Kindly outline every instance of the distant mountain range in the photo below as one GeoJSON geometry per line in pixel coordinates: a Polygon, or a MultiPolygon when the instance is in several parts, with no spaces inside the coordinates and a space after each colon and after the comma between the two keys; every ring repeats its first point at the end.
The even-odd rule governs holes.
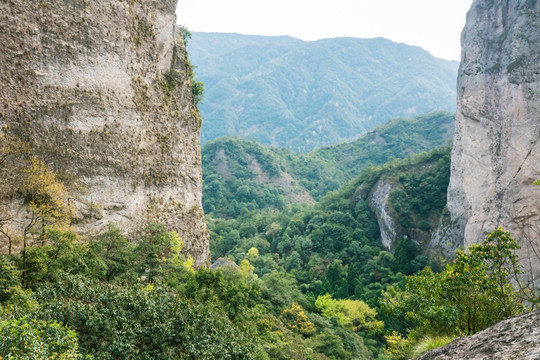
{"type": "Polygon", "coordinates": [[[234,34],[194,32],[188,46],[189,55],[197,76],[205,85],[205,98],[199,106],[203,119],[202,143],[228,134],[254,139],[265,145],[284,146],[297,151],[308,151],[320,146],[353,140],[370,129],[392,118],[403,116],[410,116],[435,110],[455,111],[457,62],[438,59],[420,48],[396,43],[382,38],[370,39],[340,38],[308,42],[290,37],[271,37],[234,34]]]}

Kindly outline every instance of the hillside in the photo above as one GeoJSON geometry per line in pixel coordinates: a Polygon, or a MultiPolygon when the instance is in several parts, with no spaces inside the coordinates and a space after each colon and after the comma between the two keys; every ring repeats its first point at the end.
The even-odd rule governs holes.
{"type": "Polygon", "coordinates": [[[339,38],[307,42],[288,37],[270,37],[194,32],[188,46],[191,62],[195,65],[198,79],[205,84],[205,99],[199,107],[204,121],[202,128],[202,143],[226,135],[237,135],[244,138],[253,138],[265,145],[284,146],[294,150],[308,151],[317,147],[353,140],[370,129],[392,118],[426,113],[437,109],[455,111],[457,62],[436,59],[420,48],[392,42],[383,38],[369,39],[339,38]]]}
{"type": "Polygon", "coordinates": [[[297,154],[285,148],[273,148],[265,147],[256,142],[227,137],[214,140],[205,144],[202,149],[204,187],[203,192],[203,205],[206,212],[221,216],[235,217],[244,206],[249,210],[268,208],[281,209],[290,202],[312,203],[328,192],[338,188],[358,175],[363,168],[372,165],[380,165],[393,158],[401,158],[447,144],[452,135],[453,125],[453,115],[446,113],[432,113],[411,118],[399,118],[377,127],[353,142],[320,148],[306,154],[297,154]]]}
{"type": "MultiPolygon", "coordinates": [[[[211,234],[211,252],[214,260],[227,256],[239,263],[247,258],[254,267],[254,272],[263,279],[271,277],[277,271],[284,270],[291,275],[282,274],[284,283],[291,278],[308,298],[317,299],[328,294],[337,299],[348,299],[361,300],[377,310],[379,319],[384,320],[387,326],[400,328],[393,318],[381,313],[379,302],[382,292],[390,286],[399,286],[403,280],[402,274],[411,274],[423,268],[429,263],[435,268],[441,267],[427,257],[427,243],[445,205],[450,166],[450,148],[444,147],[403,160],[395,160],[387,163],[383,166],[364,169],[358,177],[337,191],[327,194],[316,204],[303,206],[295,204],[286,207],[281,211],[253,211],[243,210],[239,216],[233,219],[207,218],[211,234]],[[380,210],[386,211],[386,218],[393,221],[394,238],[387,244],[383,234],[389,232],[380,210]],[[386,190],[390,195],[380,198],[381,188],[386,190]]],[[[380,351],[382,338],[372,330],[367,329],[361,331],[365,344],[374,352],[380,351]]]]}

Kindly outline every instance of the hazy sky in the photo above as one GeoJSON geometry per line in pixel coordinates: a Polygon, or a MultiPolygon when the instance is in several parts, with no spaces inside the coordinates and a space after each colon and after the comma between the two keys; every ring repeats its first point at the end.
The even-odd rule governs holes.
{"type": "Polygon", "coordinates": [[[362,38],[384,37],[394,41],[422,47],[438,58],[460,60],[460,34],[465,22],[466,14],[473,0],[179,0],[177,12],[178,22],[192,31],[219,32],[233,32],[245,34],[274,35],[289,35],[305,40],[313,40],[346,36],[362,38]]]}

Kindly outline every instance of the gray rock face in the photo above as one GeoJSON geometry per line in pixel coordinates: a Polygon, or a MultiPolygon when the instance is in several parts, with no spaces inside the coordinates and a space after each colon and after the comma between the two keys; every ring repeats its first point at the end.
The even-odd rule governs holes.
{"type": "MultiPolygon", "coordinates": [[[[81,186],[72,196],[78,210],[73,219],[76,229],[87,234],[98,232],[110,221],[133,235],[150,222],[159,221],[178,231],[184,242],[186,252],[194,257],[196,266],[208,264],[208,235],[201,204],[202,189],[200,147],[199,143],[201,120],[192,95],[191,72],[181,34],[175,24],[176,0],[53,0],[43,1],[5,0],[0,3],[0,65],[0,125],[28,143],[32,152],[65,178],[73,179],[81,186]]],[[[11,210],[17,219],[25,214],[15,203],[11,210]]],[[[15,238],[20,231],[15,220],[9,230],[15,238]]]]}
{"type": "Polygon", "coordinates": [[[442,360],[459,360],[463,359],[472,360],[489,360],[493,359],[502,360],[510,359],[514,360],[535,360],[540,359],[540,311],[535,311],[511,318],[505,320],[483,331],[469,337],[458,339],[443,347],[427,352],[417,359],[420,360],[429,360],[433,359],[442,360]]]}
{"type": "Polygon", "coordinates": [[[502,226],[511,232],[524,248],[520,254],[524,263],[528,263],[527,257],[532,254],[528,238],[538,238],[537,234],[531,233],[540,218],[540,189],[532,184],[540,175],[540,0],[475,0],[467,16],[467,22],[462,34],[462,58],[458,82],[458,98],[451,175],[448,196],[449,224],[453,224],[458,231],[448,231],[453,237],[464,238],[464,244],[455,240],[456,246],[476,243],[482,240],[485,233],[492,231],[497,226],[502,226]]]}
{"type": "Polygon", "coordinates": [[[377,181],[377,183],[370,197],[369,202],[370,206],[376,214],[381,236],[381,240],[384,247],[389,251],[393,249],[397,243],[398,237],[397,231],[394,218],[390,215],[390,211],[388,201],[391,190],[393,189],[391,184],[383,180],[377,181]]]}

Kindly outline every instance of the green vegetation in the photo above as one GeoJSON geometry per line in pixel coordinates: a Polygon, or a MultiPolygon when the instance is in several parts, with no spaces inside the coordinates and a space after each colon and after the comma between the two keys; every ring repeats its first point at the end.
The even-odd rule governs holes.
{"type": "Polygon", "coordinates": [[[474,245],[465,251],[458,251],[454,262],[450,264],[440,273],[435,273],[428,267],[414,275],[407,277],[404,288],[390,287],[384,294],[382,305],[386,311],[402,317],[407,321],[410,328],[407,343],[403,340],[398,348],[408,357],[413,349],[411,345],[417,343],[417,349],[431,347],[430,343],[437,341],[445,342],[456,337],[473,334],[511,316],[525,311],[525,301],[530,295],[513,290],[511,279],[518,279],[521,269],[515,252],[519,247],[513,238],[501,228],[497,228],[487,236],[482,244],[474,245]]]}
{"type": "MultiPolygon", "coordinates": [[[[237,138],[222,138],[206,143],[202,149],[203,176],[204,180],[203,197],[203,206],[206,213],[233,218],[238,216],[243,207],[251,211],[257,209],[282,209],[292,202],[300,202],[309,203],[319,199],[325,194],[338,188],[356,177],[364,168],[374,165],[381,165],[393,158],[402,158],[446,144],[451,137],[453,126],[453,115],[446,113],[433,113],[412,118],[395,119],[373,130],[351,143],[322,148],[306,154],[296,154],[284,148],[267,148],[253,141],[248,141],[237,138]]],[[[407,191],[415,191],[411,186],[425,186],[411,175],[411,179],[405,179],[407,191]]],[[[430,187],[430,196],[442,196],[438,189],[430,187]]],[[[444,206],[445,198],[440,198],[439,202],[444,206]]],[[[440,184],[442,179],[438,178],[435,182],[440,184]]],[[[433,179],[424,179],[431,183],[433,179]]],[[[425,209],[422,215],[429,211],[425,209]]]]}
{"type": "MultiPolygon", "coordinates": [[[[3,286],[1,314],[4,322],[0,326],[6,332],[9,346],[5,351],[6,356],[27,349],[17,342],[29,339],[46,354],[60,347],[74,354],[90,355],[97,359],[180,358],[184,359],[252,358],[253,351],[247,347],[253,340],[242,324],[233,322],[229,304],[222,304],[218,296],[230,295],[239,290],[240,302],[235,305],[236,315],[246,313],[252,297],[256,299],[258,285],[247,283],[233,274],[228,277],[219,272],[206,279],[203,275],[207,270],[194,272],[179,254],[181,243],[176,234],[166,231],[164,226],[155,224],[148,227],[137,245],[126,240],[114,226],[97,238],[85,242],[72,233],[58,230],[50,230],[42,236],[43,244],[28,248],[27,284],[12,282],[22,268],[21,257],[2,255],[2,282],[11,286],[3,286]],[[192,298],[198,288],[204,288],[205,296],[196,300],[192,298]],[[42,349],[41,343],[48,345],[42,349]]],[[[65,359],[79,358],[74,355],[65,359]]]]}
{"type": "Polygon", "coordinates": [[[0,358],[8,360],[20,360],[43,359],[50,360],[59,359],[66,360],[87,359],[79,353],[76,333],[70,330],[56,322],[48,322],[34,319],[30,320],[24,316],[18,319],[6,320],[0,322],[0,338],[2,338],[2,342],[0,342],[0,358]]]}
{"type": "MultiPolygon", "coordinates": [[[[449,177],[450,149],[446,147],[403,160],[395,160],[383,166],[365,168],[357,178],[338,190],[325,195],[319,202],[311,206],[294,204],[285,206],[281,211],[269,209],[265,210],[243,208],[236,214],[219,218],[217,212],[207,218],[211,233],[211,252],[214,260],[223,257],[229,257],[239,263],[248,259],[263,282],[276,283],[273,288],[292,295],[284,300],[281,294],[268,293],[275,301],[281,312],[295,303],[307,310],[315,311],[324,317],[334,318],[340,326],[352,326],[361,335],[366,346],[375,354],[381,354],[384,343],[384,333],[393,329],[404,331],[403,325],[380,311],[379,298],[385,289],[402,286],[403,280],[402,274],[411,274],[431,263],[415,243],[411,244],[409,235],[418,231],[414,226],[400,228],[402,239],[398,242],[395,256],[382,247],[377,220],[371,209],[366,196],[358,196],[359,189],[367,194],[371,193],[378,182],[383,181],[393,184],[393,189],[403,189],[411,203],[424,202],[421,212],[427,219],[438,218],[445,204],[439,201],[445,198],[449,177]],[[410,185],[412,177],[420,183],[431,182],[438,196],[432,196],[410,185]]],[[[240,152],[246,148],[240,148],[236,150],[239,161],[247,157],[240,152]]],[[[435,229],[436,223],[426,221],[428,230],[435,229]]],[[[265,159],[263,152],[258,158],[265,159]]],[[[238,142],[229,142],[230,147],[238,142]]],[[[308,314],[307,319],[313,322],[308,314]]]]}
{"type": "MultiPolygon", "coordinates": [[[[514,252],[518,247],[509,234],[499,229],[490,234],[484,243],[458,253],[455,262],[439,272],[440,266],[423,254],[425,244],[418,240],[418,233],[432,231],[443,207],[449,175],[450,148],[442,147],[404,159],[395,159],[380,166],[366,166],[357,177],[335,191],[329,192],[313,205],[285,204],[261,210],[259,204],[250,209],[243,206],[237,213],[208,215],[213,257],[226,258],[221,269],[194,269],[181,253],[183,241],[161,224],[151,224],[135,239],[126,238],[113,224],[99,236],[83,238],[65,228],[65,190],[62,181],[44,164],[30,157],[28,164],[18,163],[22,175],[20,187],[26,190],[28,206],[42,221],[27,235],[33,239],[19,254],[0,255],[0,332],[5,341],[0,344],[0,355],[7,359],[232,359],[406,359],[462,335],[475,333],[503,318],[524,311],[523,299],[535,299],[535,294],[514,292],[507,277],[521,273],[514,252]],[[380,183],[390,184],[389,210],[397,220],[399,237],[393,254],[382,246],[376,217],[368,198],[380,183]]],[[[270,179],[281,176],[282,167],[274,162],[275,152],[250,143],[224,142],[236,156],[233,170],[220,167],[223,173],[250,174],[244,169],[255,169],[255,177],[265,174],[270,179]],[[250,160],[257,159],[256,167],[250,160]]],[[[16,154],[4,146],[5,164],[16,154]]]]}
{"type": "Polygon", "coordinates": [[[63,355],[62,359],[81,359],[90,356],[97,359],[228,359],[307,359],[311,358],[368,359],[372,352],[364,345],[363,333],[380,331],[383,322],[376,320],[377,312],[362,301],[337,301],[326,295],[316,301],[301,293],[294,278],[282,272],[273,272],[258,278],[248,260],[242,260],[239,268],[227,267],[215,271],[204,269],[194,271],[179,253],[181,242],[175,234],[167,231],[164,226],[153,224],[147,228],[138,244],[131,243],[114,227],[96,238],[83,240],[70,232],[51,230],[42,236],[43,244],[28,248],[31,266],[27,268],[29,281],[26,286],[21,282],[20,273],[22,265],[20,256],[1,255],[2,300],[0,310],[0,330],[5,341],[0,346],[3,358],[16,359],[36,358],[54,359],[54,353],[63,355]]]}
{"type": "Polygon", "coordinates": [[[307,42],[288,37],[271,37],[193,32],[189,47],[191,61],[197,66],[197,77],[205,83],[207,101],[199,107],[204,120],[202,128],[202,143],[227,135],[255,138],[260,144],[286,147],[295,151],[309,151],[318,147],[349,141],[392,118],[420,114],[436,110],[454,111],[458,62],[436,59],[422,49],[392,42],[383,38],[371,39],[338,38],[307,42]]]}
{"type": "MultiPolygon", "coordinates": [[[[262,291],[278,308],[285,327],[307,336],[317,324],[314,314],[333,320],[336,325],[353,327],[367,348],[379,359],[408,359],[435,347],[444,345],[457,337],[477,332],[507,317],[525,310],[524,303],[535,304],[536,294],[516,292],[510,285],[509,276],[516,278],[520,271],[514,252],[518,247],[509,234],[499,229],[490,234],[484,243],[458,253],[454,262],[443,267],[439,255],[428,253],[427,247],[431,234],[436,228],[445,204],[450,171],[450,147],[442,147],[404,159],[394,159],[381,166],[366,166],[357,177],[335,191],[329,192],[313,205],[286,204],[281,208],[270,206],[262,207],[256,202],[238,208],[228,214],[210,211],[208,222],[211,233],[211,251],[214,259],[225,257],[238,263],[249,261],[255,273],[267,284],[273,284],[269,292],[262,291]],[[390,214],[395,219],[398,236],[392,254],[382,247],[377,220],[369,200],[377,184],[389,184],[391,188],[388,203],[390,214]],[[360,309],[361,316],[355,316],[355,309],[360,309]],[[279,295],[271,289],[282,289],[279,295]]],[[[219,171],[238,182],[241,174],[255,185],[261,170],[271,173],[291,165],[276,156],[277,151],[236,139],[228,139],[208,145],[220,144],[221,151],[213,148],[215,177],[219,171]],[[259,174],[250,173],[250,157],[257,160],[259,174]],[[228,161],[226,166],[216,162],[230,155],[234,161],[228,161]]],[[[343,357],[339,343],[330,348],[316,347],[337,358],[343,357]]],[[[221,194],[225,194],[232,182],[221,183],[221,194]]],[[[330,344],[332,337],[324,337],[330,344]]]]}

